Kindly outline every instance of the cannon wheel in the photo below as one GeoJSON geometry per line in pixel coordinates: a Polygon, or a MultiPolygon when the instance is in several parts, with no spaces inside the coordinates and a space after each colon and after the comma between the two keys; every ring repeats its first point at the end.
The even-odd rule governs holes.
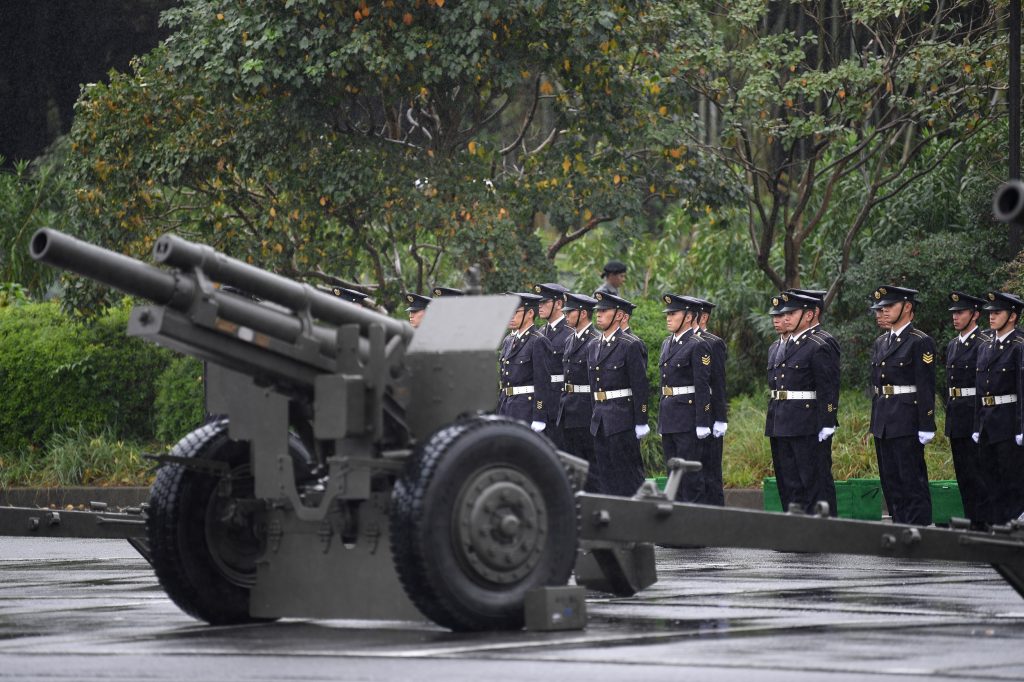
{"type": "MultiPolygon", "coordinates": [[[[254,498],[254,483],[251,471],[248,443],[228,439],[228,419],[221,418],[206,424],[185,436],[172,448],[171,455],[225,462],[230,469],[225,477],[175,464],[162,466],[152,487],[147,522],[147,535],[152,555],[152,564],[161,585],[172,600],[186,613],[214,625],[262,621],[249,615],[249,594],[256,577],[256,560],[264,551],[265,539],[252,520],[252,508],[245,509],[245,502],[254,498]]],[[[311,457],[299,439],[292,434],[289,441],[289,451],[295,464],[297,482],[311,467],[311,457]]]]}
{"type": "Polygon", "coordinates": [[[408,596],[422,613],[440,625],[459,631],[515,629],[523,627],[525,594],[536,587],[566,584],[573,569],[577,544],[577,513],[571,483],[552,445],[524,424],[494,417],[477,417],[438,430],[417,449],[394,487],[391,510],[391,542],[396,570],[408,596]]]}

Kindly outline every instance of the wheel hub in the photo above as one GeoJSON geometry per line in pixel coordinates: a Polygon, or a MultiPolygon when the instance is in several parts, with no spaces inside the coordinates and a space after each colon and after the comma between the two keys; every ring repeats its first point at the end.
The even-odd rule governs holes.
{"type": "Polygon", "coordinates": [[[503,584],[515,583],[528,575],[541,558],[548,532],[547,513],[543,497],[534,482],[517,470],[507,467],[495,467],[480,472],[468,480],[459,497],[454,518],[461,557],[477,576],[492,583],[503,584]]]}

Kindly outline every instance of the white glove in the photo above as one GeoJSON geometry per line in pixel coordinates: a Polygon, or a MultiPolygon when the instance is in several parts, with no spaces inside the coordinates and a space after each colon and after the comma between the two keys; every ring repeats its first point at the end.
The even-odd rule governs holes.
{"type": "Polygon", "coordinates": [[[1024,446],[1024,434],[1017,434],[1015,437],[1016,444],[1019,446],[1024,446]]]}
{"type": "Polygon", "coordinates": [[[713,436],[717,438],[721,438],[726,432],[729,425],[725,422],[717,421],[713,423],[712,432],[713,436]]]}
{"type": "Polygon", "coordinates": [[[821,429],[818,435],[818,441],[823,442],[829,438],[833,435],[835,431],[835,427],[826,427],[821,429]]]}
{"type": "Polygon", "coordinates": [[[697,439],[702,439],[706,438],[711,434],[711,430],[707,427],[703,427],[699,426],[695,428],[697,439]]]}
{"type": "Polygon", "coordinates": [[[928,443],[934,438],[935,432],[927,432],[919,431],[918,434],[919,441],[922,445],[926,445],[928,443]]]}
{"type": "Polygon", "coordinates": [[[641,439],[650,433],[650,427],[646,424],[641,425],[636,425],[635,430],[636,438],[641,439]]]}
{"type": "Polygon", "coordinates": [[[980,434],[979,432],[975,432],[971,434],[971,438],[976,444],[979,443],[980,439],[980,434]]]}
{"type": "Polygon", "coordinates": [[[532,429],[536,432],[542,432],[546,427],[546,423],[541,421],[533,421],[530,425],[531,429],[532,429]]]}

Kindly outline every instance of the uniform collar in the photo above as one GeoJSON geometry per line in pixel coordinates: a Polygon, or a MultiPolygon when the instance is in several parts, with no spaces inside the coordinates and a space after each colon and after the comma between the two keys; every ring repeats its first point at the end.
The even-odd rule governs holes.
{"type": "Polygon", "coordinates": [[[902,326],[898,329],[892,328],[890,331],[891,334],[895,336],[900,336],[903,331],[913,323],[907,322],[902,326]]]}
{"type": "Polygon", "coordinates": [[[1001,343],[1016,331],[1016,328],[1009,330],[1006,334],[1000,336],[996,336],[995,339],[996,342],[1001,343]]]}
{"type": "Polygon", "coordinates": [[[978,329],[978,325],[974,325],[970,330],[963,334],[959,334],[959,341],[962,343],[966,342],[971,335],[978,329]]]}
{"type": "Polygon", "coordinates": [[[567,318],[563,315],[553,322],[548,322],[548,327],[552,330],[556,330],[559,325],[567,318]]]}
{"type": "Polygon", "coordinates": [[[592,323],[588,323],[586,327],[579,331],[574,332],[577,339],[581,339],[583,336],[588,334],[592,327],[592,323]]]}

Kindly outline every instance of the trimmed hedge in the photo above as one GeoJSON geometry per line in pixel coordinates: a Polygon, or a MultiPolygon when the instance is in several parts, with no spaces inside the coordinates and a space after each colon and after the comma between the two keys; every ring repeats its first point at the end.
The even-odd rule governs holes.
{"type": "Polygon", "coordinates": [[[185,356],[175,356],[157,379],[156,396],[156,413],[155,436],[159,441],[169,443],[175,442],[202,424],[205,416],[203,388],[203,365],[198,359],[185,356]]]}
{"type": "Polygon", "coordinates": [[[47,302],[0,308],[0,377],[4,391],[0,397],[0,453],[23,453],[29,456],[40,451],[52,434],[78,428],[94,433],[108,431],[119,438],[150,442],[154,435],[157,378],[168,366],[173,356],[168,351],[125,335],[129,307],[123,305],[88,324],[76,322],[63,313],[57,303],[47,302]]]}

